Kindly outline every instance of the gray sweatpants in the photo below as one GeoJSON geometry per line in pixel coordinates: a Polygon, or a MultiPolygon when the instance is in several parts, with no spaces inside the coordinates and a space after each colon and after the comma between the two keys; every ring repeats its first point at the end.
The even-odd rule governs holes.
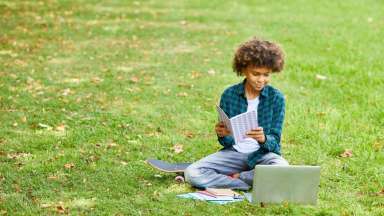
{"type": "MultiPolygon", "coordinates": [[[[254,170],[249,168],[247,164],[248,154],[238,152],[232,148],[233,149],[224,149],[205,157],[189,166],[185,171],[185,177],[187,182],[196,187],[201,188],[213,187],[214,188],[227,188],[243,190],[248,190],[251,188],[253,180],[254,170]],[[236,173],[240,173],[240,176],[237,180],[228,176],[236,173]]],[[[284,158],[277,154],[271,152],[266,154],[256,162],[257,164],[270,165],[288,165],[288,162],[284,158]]]]}

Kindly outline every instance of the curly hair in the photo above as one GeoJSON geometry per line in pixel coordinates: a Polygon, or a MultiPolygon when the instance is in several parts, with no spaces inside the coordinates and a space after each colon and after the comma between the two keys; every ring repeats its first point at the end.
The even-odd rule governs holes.
{"type": "Polygon", "coordinates": [[[243,70],[249,66],[261,67],[265,67],[270,69],[274,72],[279,72],[283,70],[284,64],[284,55],[283,51],[279,45],[275,43],[264,40],[254,38],[240,45],[236,51],[233,59],[233,63],[232,67],[234,72],[239,76],[243,75],[243,70]]]}

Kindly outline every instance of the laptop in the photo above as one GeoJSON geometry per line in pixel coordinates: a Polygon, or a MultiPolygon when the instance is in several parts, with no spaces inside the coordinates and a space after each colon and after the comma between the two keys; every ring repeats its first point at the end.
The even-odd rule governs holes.
{"type": "Polygon", "coordinates": [[[320,181],[320,166],[305,166],[291,165],[287,166],[273,165],[257,165],[255,168],[253,185],[252,198],[252,203],[280,203],[284,202],[316,205],[317,201],[317,197],[320,181]]]}

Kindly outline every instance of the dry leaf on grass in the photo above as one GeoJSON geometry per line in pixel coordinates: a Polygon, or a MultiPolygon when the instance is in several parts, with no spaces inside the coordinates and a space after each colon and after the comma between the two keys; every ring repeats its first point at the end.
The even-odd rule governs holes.
{"type": "Polygon", "coordinates": [[[47,178],[47,179],[52,180],[57,180],[58,178],[58,176],[50,176],[48,177],[47,178]]]}
{"type": "Polygon", "coordinates": [[[65,96],[69,95],[71,93],[71,89],[67,88],[63,90],[62,95],[65,96]]]}
{"type": "Polygon", "coordinates": [[[72,163],[68,163],[63,166],[67,169],[72,169],[75,165],[72,163]]]}
{"type": "Polygon", "coordinates": [[[181,25],[186,25],[187,23],[187,21],[183,20],[181,21],[180,22],[181,25]]]}
{"type": "Polygon", "coordinates": [[[26,123],[27,122],[27,118],[28,117],[24,116],[22,117],[21,118],[21,122],[26,123]]]}
{"type": "Polygon", "coordinates": [[[179,97],[187,97],[188,95],[189,94],[185,92],[181,92],[176,95],[179,97]]]}
{"type": "Polygon", "coordinates": [[[173,147],[174,152],[177,154],[181,153],[182,151],[183,153],[183,145],[181,144],[175,144],[173,147]]]}
{"type": "Polygon", "coordinates": [[[381,190],[381,191],[376,194],[379,196],[384,196],[384,188],[382,189],[381,190]]]}
{"type": "Polygon", "coordinates": [[[352,157],[353,153],[352,155],[352,150],[350,149],[345,149],[345,151],[339,155],[341,156],[339,157],[347,158],[348,157],[352,157]]]}
{"type": "Polygon", "coordinates": [[[196,71],[192,71],[192,72],[190,76],[193,80],[194,79],[201,77],[202,75],[200,72],[196,71]]]}
{"type": "Polygon", "coordinates": [[[103,80],[103,79],[99,77],[92,77],[91,82],[97,84],[98,84],[104,81],[103,80]]]}
{"type": "Polygon", "coordinates": [[[211,75],[215,75],[216,71],[215,73],[215,70],[211,69],[209,71],[208,69],[208,74],[211,75]]]}
{"type": "Polygon", "coordinates": [[[139,78],[135,76],[132,76],[130,80],[131,80],[131,82],[135,83],[139,82],[139,78]]]}
{"type": "Polygon", "coordinates": [[[10,153],[6,156],[10,159],[15,159],[24,158],[32,156],[33,155],[29,153],[17,152],[15,153],[10,153]]]}
{"type": "Polygon", "coordinates": [[[56,125],[55,130],[61,132],[65,132],[66,126],[67,125],[61,124],[57,126],[56,125]]]}
{"type": "Polygon", "coordinates": [[[64,214],[66,209],[65,208],[62,204],[60,204],[56,206],[56,211],[61,214],[64,214]]]}
{"type": "Polygon", "coordinates": [[[189,138],[193,138],[194,136],[194,134],[190,131],[184,131],[184,135],[189,138]]]}
{"type": "Polygon", "coordinates": [[[107,148],[113,148],[117,146],[117,144],[116,143],[111,141],[112,142],[110,142],[107,144],[107,148]]]}

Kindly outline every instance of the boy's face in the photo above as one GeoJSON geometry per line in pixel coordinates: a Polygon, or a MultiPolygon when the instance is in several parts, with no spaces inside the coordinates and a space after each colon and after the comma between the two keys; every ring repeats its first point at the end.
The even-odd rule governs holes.
{"type": "Polygon", "coordinates": [[[272,71],[271,69],[265,67],[261,67],[249,66],[248,67],[244,69],[243,73],[247,80],[247,83],[256,91],[260,91],[269,83],[270,79],[270,75],[272,71]]]}

